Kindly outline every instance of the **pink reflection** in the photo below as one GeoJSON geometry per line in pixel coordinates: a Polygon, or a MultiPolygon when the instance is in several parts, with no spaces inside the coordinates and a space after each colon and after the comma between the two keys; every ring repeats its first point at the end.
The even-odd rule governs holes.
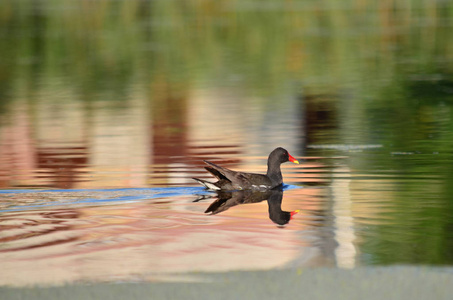
{"type": "MultiPolygon", "coordinates": [[[[8,112],[9,123],[2,123],[0,127],[0,188],[20,188],[24,187],[45,188],[103,188],[165,186],[182,186],[193,185],[191,178],[202,172],[202,160],[207,159],[235,169],[245,168],[251,172],[258,172],[261,164],[265,167],[265,159],[269,152],[277,146],[284,146],[296,155],[300,146],[298,138],[303,134],[298,100],[292,100],[288,107],[280,107],[280,111],[272,111],[273,127],[265,119],[268,108],[259,106],[245,106],[242,99],[233,95],[231,91],[214,88],[206,89],[178,89],[178,93],[174,92],[166,81],[157,82],[152,85],[152,102],[146,93],[135,94],[120,108],[113,109],[104,102],[83,103],[71,98],[59,99],[40,98],[32,108],[28,103],[16,102],[16,106],[8,112]]],[[[62,91],[52,91],[48,94],[61,93],[67,95],[62,91]]]]}
{"type": "Polygon", "coordinates": [[[35,143],[31,137],[31,133],[29,119],[25,112],[20,112],[10,118],[15,122],[9,122],[0,127],[0,188],[10,188],[19,185],[27,185],[34,177],[34,173],[37,167],[35,143]]]}
{"type": "MultiPolygon", "coordinates": [[[[284,229],[278,228],[269,220],[267,203],[263,202],[233,207],[219,215],[207,215],[202,212],[206,209],[206,202],[193,203],[194,196],[173,197],[171,202],[151,200],[121,205],[13,213],[0,216],[0,234],[2,240],[0,284],[26,285],[31,284],[59,284],[83,280],[100,281],[115,279],[146,278],[155,274],[171,274],[177,272],[193,272],[198,271],[215,272],[233,270],[262,270],[293,265],[313,266],[331,265],[328,252],[319,250],[320,239],[310,226],[306,225],[303,221],[310,211],[301,211],[284,229]],[[305,230],[311,234],[300,234],[305,230]]],[[[286,210],[302,209],[299,196],[320,193],[307,188],[306,192],[289,193],[289,197],[283,201],[282,208],[286,210]]]]}

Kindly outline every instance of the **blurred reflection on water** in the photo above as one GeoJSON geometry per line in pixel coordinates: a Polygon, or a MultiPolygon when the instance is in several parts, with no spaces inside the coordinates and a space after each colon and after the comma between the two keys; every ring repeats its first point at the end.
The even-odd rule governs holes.
{"type": "Polygon", "coordinates": [[[7,0],[0,2],[0,188],[7,191],[0,193],[0,258],[5,269],[0,275],[0,283],[23,284],[41,280],[39,269],[49,268],[47,282],[86,279],[130,278],[133,274],[151,275],[157,272],[269,268],[293,266],[335,266],[348,268],[366,264],[452,264],[453,260],[453,154],[453,41],[450,37],[453,24],[453,6],[447,1],[370,2],[345,0],[340,4],[300,1],[186,1],[184,6],[177,1],[19,1],[7,0]],[[210,201],[192,202],[204,194],[190,178],[207,176],[201,163],[204,158],[234,169],[253,172],[265,172],[267,154],[278,145],[306,159],[300,166],[283,165],[284,182],[299,187],[284,192],[281,208],[285,211],[302,210],[282,229],[270,221],[266,202],[236,206],[213,216],[203,215],[210,201]],[[30,189],[44,189],[48,192],[26,192],[30,189]]]}
{"type": "MultiPolygon", "coordinates": [[[[244,190],[240,191],[218,191],[216,197],[215,201],[210,204],[205,213],[217,214],[237,205],[245,204],[258,203],[267,199],[269,217],[273,222],[281,226],[286,225],[299,210],[296,210],[291,212],[282,210],[281,206],[283,197],[283,190],[278,188],[273,190],[259,191],[244,190]]],[[[194,201],[200,201],[198,199],[194,201]]]]}

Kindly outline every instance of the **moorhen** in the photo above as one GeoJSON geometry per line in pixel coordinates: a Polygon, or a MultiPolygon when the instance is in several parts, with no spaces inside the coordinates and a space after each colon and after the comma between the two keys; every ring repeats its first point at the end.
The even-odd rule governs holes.
{"type": "Polygon", "coordinates": [[[211,182],[196,178],[192,178],[210,190],[243,190],[248,189],[259,190],[272,189],[282,185],[283,181],[280,166],[283,163],[290,161],[297,164],[300,164],[295,158],[290,155],[286,149],[279,147],[271,152],[268,158],[268,169],[266,175],[262,174],[247,173],[235,171],[222,167],[208,161],[204,161],[208,166],[204,168],[217,178],[218,182],[211,182]]]}

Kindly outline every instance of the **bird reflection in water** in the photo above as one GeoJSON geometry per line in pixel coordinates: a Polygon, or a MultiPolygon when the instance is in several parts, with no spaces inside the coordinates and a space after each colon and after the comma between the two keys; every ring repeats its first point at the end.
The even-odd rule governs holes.
{"type": "Polygon", "coordinates": [[[275,224],[282,226],[288,223],[299,210],[291,211],[283,211],[281,208],[283,196],[283,189],[272,189],[270,190],[260,191],[252,190],[230,191],[217,191],[217,199],[206,209],[205,213],[217,214],[227,210],[232,207],[238,205],[245,204],[258,203],[267,200],[268,205],[269,217],[275,224]]]}

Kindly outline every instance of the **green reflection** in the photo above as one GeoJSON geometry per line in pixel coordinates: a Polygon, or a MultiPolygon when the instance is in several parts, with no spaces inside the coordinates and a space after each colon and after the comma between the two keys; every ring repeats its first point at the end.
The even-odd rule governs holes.
{"type": "Polygon", "coordinates": [[[452,20],[452,9],[448,3],[431,1],[411,1],[376,5],[368,1],[319,2],[295,1],[215,1],[90,1],[50,1],[2,1],[0,18],[2,43],[2,95],[2,105],[13,97],[18,90],[33,89],[33,85],[42,85],[56,77],[64,78],[68,85],[76,87],[81,94],[108,90],[116,95],[111,101],[125,100],[132,83],[148,84],[157,80],[163,80],[176,88],[188,88],[198,82],[216,79],[226,85],[231,77],[240,77],[244,86],[265,94],[277,93],[287,86],[289,80],[302,83],[311,91],[347,92],[360,97],[347,100],[362,102],[363,97],[380,102],[388,100],[379,96],[383,87],[398,88],[400,80],[411,74],[438,74],[441,82],[451,69],[452,40],[448,38],[452,20]]]}

